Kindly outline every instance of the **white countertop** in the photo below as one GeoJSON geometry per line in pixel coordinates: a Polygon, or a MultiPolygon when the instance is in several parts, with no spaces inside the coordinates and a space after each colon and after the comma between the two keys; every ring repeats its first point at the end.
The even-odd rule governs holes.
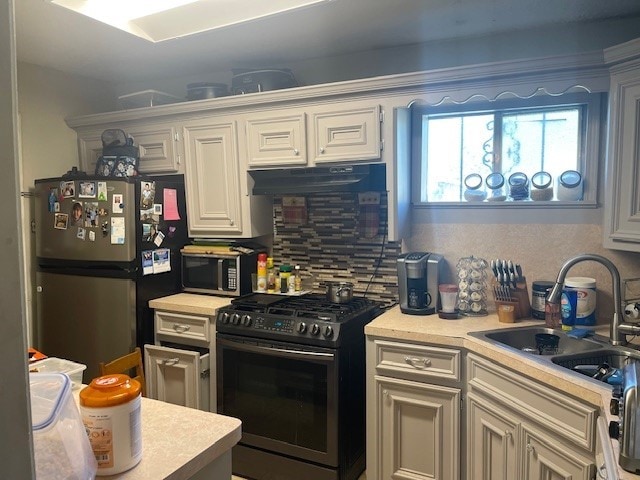
{"type": "MultiPolygon", "coordinates": [[[[143,397],[141,407],[142,442],[143,452],[142,459],[139,464],[127,471],[114,475],[96,477],[103,479],[143,480],[186,480],[230,450],[241,439],[241,421],[235,418],[176,405],[143,397]]],[[[74,391],[76,399],[80,389],[74,391]]]]}
{"type": "MultiPolygon", "coordinates": [[[[609,404],[611,397],[611,387],[605,384],[596,383],[586,378],[582,379],[578,376],[570,374],[561,367],[555,366],[533,356],[495,345],[468,334],[474,332],[523,326],[544,326],[544,321],[528,319],[517,321],[513,323],[500,323],[496,314],[479,317],[464,317],[453,320],[440,319],[438,315],[420,316],[404,314],[396,306],[375,319],[365,327],[365,335],[391,339],[458,347],[477,353],[506,366],[517,364],[519,373],[526,375],[600,408],[601,413],[608,421],[618,419],[609,413],[609,404]]],[[[618,468],[620,480],[640,480],[640,475],[635,475],[618,468]]],[[[618,440],[611,440],[616,460],[619,452],[618,440]]],[[[597,332],[601,335],[608,336],[608,326],[597,332]]]]}
{"type": "Polygon", "coordinates": [[[216,310],[231,303],[231,300],[235,297],[226,297],[188,293],[181,293],[155,299],[149,301],[149,307],[154,309],[165,310],[189,314],[214,315],[216,310]]]}

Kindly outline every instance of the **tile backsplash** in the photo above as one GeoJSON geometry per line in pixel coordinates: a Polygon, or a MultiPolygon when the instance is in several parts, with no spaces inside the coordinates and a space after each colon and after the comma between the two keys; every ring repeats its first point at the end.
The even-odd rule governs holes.
{"type": "Polygon", "coordinates": [[[276,269],[281,263],[300,264],[304,288],[319,293],[324,293],[323,281],[349,281],[354,283],[354,296],[363,296],[389,304],[397,301],[398,294],[396,260],[401,251],[400,242],[387,242],[387,197],[385,193],[381,194],[380,205],[360,205],[357,193],[316,193],[305,195],[303,201],[285,196],[275,196],[273,213],[274,221],[273,254],[276,269]]]}

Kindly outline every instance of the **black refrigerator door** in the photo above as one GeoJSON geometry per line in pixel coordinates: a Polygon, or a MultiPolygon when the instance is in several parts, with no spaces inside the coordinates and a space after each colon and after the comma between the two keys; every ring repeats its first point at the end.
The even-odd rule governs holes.
{"type": "Polygon", "coordinates": [[[134,280],[123,278],[95,277],[80,275],[70,275],[48,271],[36,273],[37,297],[36,348],[47,355],[71,360],[87,365],[87,369],[84,373],[83,381],[87,383],[98,375],[98,362],[106,362],[131,352],[135,348],[136,322],[136,288],[134,280]]]}

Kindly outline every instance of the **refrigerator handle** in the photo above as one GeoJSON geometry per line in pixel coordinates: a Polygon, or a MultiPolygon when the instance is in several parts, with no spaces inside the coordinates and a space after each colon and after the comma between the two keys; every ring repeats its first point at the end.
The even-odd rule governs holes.
{"type": "Polygon", "coordinates": [[[224,260],[222,259],[218,259],[217,272],[217,286],[218,290],[224,290],[223,279],[223,264],[224,260]]]}

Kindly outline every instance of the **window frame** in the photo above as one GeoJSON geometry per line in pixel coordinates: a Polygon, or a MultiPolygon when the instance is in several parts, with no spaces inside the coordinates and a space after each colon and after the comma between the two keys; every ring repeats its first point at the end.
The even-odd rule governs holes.
{"type": "MultiPolygon", "coordinates": [[[[411,105],[411,153],[411,192],[412,206],[418,208],[496,208],[500,209],[527,208],[598,208],[599,160],[603,154],[601,144],[602,130],[606,125],[601,106],[606,103],[606,93],[565,93],[561,95],[536,95],[526,98],[513,97],[508,99],[487,100],[486,98],[477,99],[473,98],[463,103],[445,104],[433,106],[421,104],[411,105]],[[583,199],[579,201],[516,201],[494,202],[469,202],[462,200],[458,202],[434,202],[422,201],[422,187],[426,179],[422,158],[423,138],[422,122],[425,114],[458,114],[519,108],[563,107],[579,105],[586,107],[586,114],[582,116],[584,136],[581,142],[581,150],[579,154],[579,167],[583,177],[583,199]]],[[[501,146],[494,142],[494,150],[500,151],[501,146]]]]}

